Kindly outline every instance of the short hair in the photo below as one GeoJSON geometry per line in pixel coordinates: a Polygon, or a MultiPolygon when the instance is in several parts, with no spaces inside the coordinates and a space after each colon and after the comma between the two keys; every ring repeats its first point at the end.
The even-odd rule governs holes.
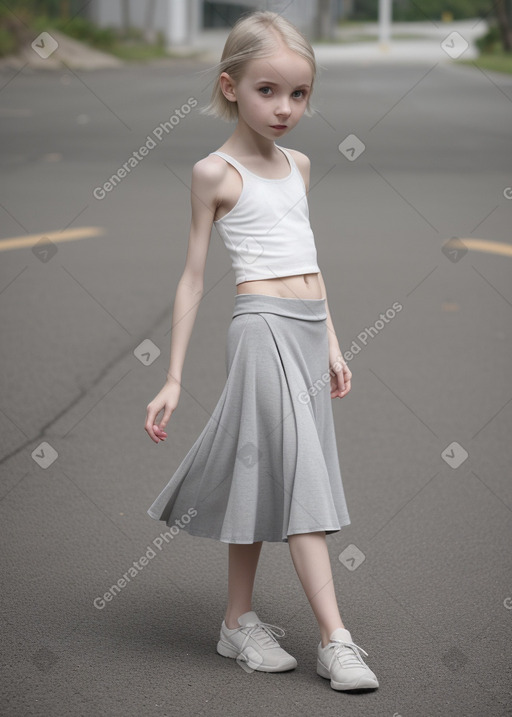
{"type": "Polygon", "coordinates": [[[307,99],[305,115],[313,116],[310,99],[317,67],[313,48],[305,36],[289,21],[277,13],[269,11],[255,11],[241,16],[232,28],[226,40],[220,62],[212,68],[217,72],[210,103],[206,106],[199,109],[202,114],[212,115],[228,121],[238,120],[238,107],[236,102],[229,101],[223,94],[220,83],[221,72],[227,72],[237,83],[243,75],[247,63],[251,60],[266,57],[274,53],[282,43],[308,61],[312,71],[312,83],[307,99]]]}

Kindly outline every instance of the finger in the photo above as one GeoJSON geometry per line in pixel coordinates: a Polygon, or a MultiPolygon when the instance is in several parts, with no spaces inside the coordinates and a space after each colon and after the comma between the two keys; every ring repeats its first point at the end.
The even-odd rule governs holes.
{"type": "Polygon", "coordinates": [[[347,385],[350,384],[351,379],[352,375],[349,368],[347,364],[343,364],[342,368],[343,382],[343,391],[347,393],[347,385]]]}
{"type": "Polygon", "coordinates": [[[340,397],[342,397],[348,394],[351,389],[351,382],[349,381],[347,381],[345,385],[345,388],[340,397]]]}
{"type": "Polygon", "coordinates": [[[145,429],[146,431],[152,440],[156,443],[160,442],[159,441],[158,437],[155,435],[153,431],[151,426],[148,427],[146,424],[145,429]]]}
{"type": "Polygon", "coordinates": [[[331,390],[330,392],[331,398],[335,398],[338,394],[338,381],[336,376],[332,376],[334,377],[331,377],[331,390]]]}
{"type": "Polygon", "coordinates": [[[162,418],[162,419],[159,424],[159,427],[163,432],[169,420],[172,413],[172,409],[169,407],[170,408],[166,408],[166,409],[162,418]]]}
{"type": "Polygon", "coordinates": [[[145,429],[148,434],[152,440],[156,443],[158,443],[160,439],[158,437],[155,433],[154,429],[155,425],[154,423],[155,417],[155,413],[153,409],[148,409],[147,419],[145,425],[145,429]]]}
{"type": "Polygon", "coordinates": [[[146,422],[145,424],[147,428],[152,427],[156,420],[157,410],[153,407],[148,406],[147,409],[146,418],[146,422]]]}
{"type": "Polygon", "coordinates": [[[153,428],[153,432],[159,439],[160,440],[164,440],[167,436],[167,434],[162,430],[160,428],[157,424],[154,424],[152,428],[153,428]]]}

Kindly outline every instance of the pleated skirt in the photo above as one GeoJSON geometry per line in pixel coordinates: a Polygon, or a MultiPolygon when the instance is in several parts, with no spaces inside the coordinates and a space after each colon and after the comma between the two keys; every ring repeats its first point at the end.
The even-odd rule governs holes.
{"type": "Polygon", "coordinates": [[[288,535],[321,531],[331,535],[350,523],[340,470],[334,427],[330,384],[326,306],[325,299],[282,298],[261,294],[237,294],[227,335],[226,356],[226,383],[210,418],[169,481],[147,511],[151,517],[194,535],[229,543],[288,542],[288,535]]]}

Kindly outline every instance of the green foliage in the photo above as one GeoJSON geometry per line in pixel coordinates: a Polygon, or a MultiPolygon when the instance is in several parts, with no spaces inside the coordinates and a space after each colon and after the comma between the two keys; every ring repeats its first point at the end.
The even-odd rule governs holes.
{"type": "Polygon", "coordinates": [[[12,22],[16,21],[16,18],[19,18],[19,20],[25,22],[31,18],[32,14],[29,10],[22,8],[15,8],[12,3],[8,6],[12,9],[10,9],[2,2],[0,2],[0,23],[2,26],[6,23],[12,22]]]}
{"type": "Polygon", "coordinates": [[[60,0],[8,0],[7,5],[12,12],[11,14],[19,15],[21,12],[25,12],[32,16],[42,15],[53,18],[62,16],[63,7],[67,7],[70,17],[74,16],[80,10],[84,3],[80,0],[69,0],[65,3],[60,0]]]}
{"type": "Polygon", "coordinates": [[[77,0],[69,0],[66,6],[69,13],[69,17],[62,16],[63,4],[61,0],[9,0],[8,6],[0,1],[0,55],[6,55],[12,52],[16,52],[22,45],[31,40],[34,33],[38,33],[53,28],[81,41],[103,50],[110,50],[119,37],[113,28],[101,28],[82,16],[72,17],[82,3],[77,0]]]}
{"type": "Polygon", "coordinates": [[[376,21],[378,14],[378,0],[354,0],[353,10],[350,16],[350,20],[365,21],[376,21]]]}
{"type": "Polygon", "coordinates": [[[508,53],[501,49],[497,49],[491,54],[483,54],[475,60],[463,60],[461,59],[454,61],[458,64],[464,64],[478,67],[484,70],[490,70],[496,72],[506,73],[510,75],[512,74],[512,54],[508,53]]]}
{"type": "Polygon", "coordinates": [[[498,25],[492,25],[489,29],[487,33],[474,42],[482,53],[493,53],[502,48],[502,40],[500,31],[498,25]]]}
{"type": "Polygon", "coordinates": [[[52,21],[52,25],[58,30],[78,40],[83,41],[98,48],[105,49],[111,48],[117,39],[117,34],[113,28],[101,28],[83,17],[76,17],[70,20],[62,19],[56,19],[52,21]]]}
{"type": "Polygon", "coordinates": [[[12,33],[5,28],[0,25],[0,57],[8,55],[16,50],[16,42],[15,38],[12,33]]]}
{"type": "Polygon", "coordinates": [[[28,41],[30,36],[28,28],[31,24],[32,16],[29,10],[21,7],[17,9],[15,14],[2,2],[0,2],[0,56],[4,56],[16,52],[20,46],[28,41]]]}

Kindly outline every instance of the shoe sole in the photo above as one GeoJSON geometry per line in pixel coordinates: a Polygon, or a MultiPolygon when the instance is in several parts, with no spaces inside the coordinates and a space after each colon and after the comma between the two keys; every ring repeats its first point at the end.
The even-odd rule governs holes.
{"type": "Polygon", "coordinates": [[[348,683],[341,683],[331,679],[329,671],[321,661],[317,659],[317,674],[326,679],[330,679],[330,684],[333,689],[340,690],[371,689],[376,689],[380,684],[371,678],[360,678],[357,685],[355,685],[348,683]]]}
{"type": "MultiPolygon", "coordinates": [[[[254,663],[249,657],[244,664],[254,670],[269,672],[278,672],[292,670],[297,666],[297,662],[288,666],[279,666],[259,664],[254,663]]],[[[240,653],[237,649],[221,640],[219,640],[217,644],[217,651],[221,656],[230,658],[237,659],[240,653]]]]}

